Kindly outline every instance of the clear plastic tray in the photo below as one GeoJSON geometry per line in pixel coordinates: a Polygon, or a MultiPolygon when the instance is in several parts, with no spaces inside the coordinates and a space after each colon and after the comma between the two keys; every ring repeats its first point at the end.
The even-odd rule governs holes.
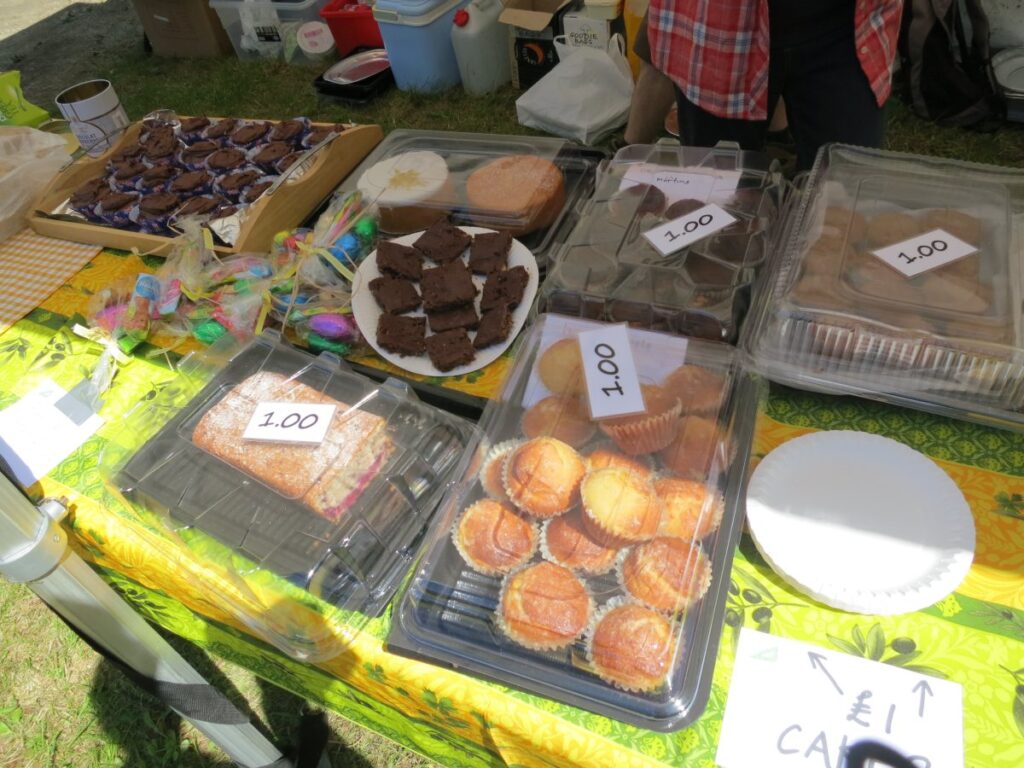
{"type": "Polygon", "coordinates": [[[388,649],[492,679],[646,728],[664,731],[677,730],[698,717],[706,704],[720,633],[731,563],[742,520],[740,497],[757,399],[754,381],[739,372],[733,347],[630,328],[627,335],[640,382],[655,387],[643,390],[647,412],[624,421],[591,421],[584,397],[563,394],[579,390],[573,363],[579,333],[609,326],[550,314],[540,316],[521,342],[515,364],[499,397],[488,405],[480,422],[482,438],[461,464],[459,481],[446,496],[426,555],[394,610],[388,649]],[[618,622],[637,622],[630,631],[616,632],[618,622]]]}
{"type": "Polygon", "coordinates": [[[377,204],[381,231],[386,235],[406,234],[422,230],[441,218],[449,218],[453,223],[509,231],[533,252],[542,268],[555,241],[571,225],[577,205],[591,193],[599,163],[606,157],[600,150],[576,146],[562,139],[416,130],[395,130],[340,185],[342,192],[361,190],[367,203],[377,204]]]}
{"type": "Polygon", "coordinates": [[[786,187],[776,164],[763,154],[740,151],[735,145],[721,144],[713,148],[682,147],[672,141],[651,145],[634,145],[621,149],[600,174],[594,196],[583,207],[579,221],[553,259],[540,299],[544,310],[584,318],[606,320],[715,340],[733,341],[749,303],[751,285],[769,253],[786,187]],[[644,238],[642,234],[708,203],[716,203],[737,219],[734,224],[665,257],[644,238]]]}
{"type": "MultiPolygon", "coordinates": [[[[201,378],[207,383],[182,406],[156,401],[136,417],[141,430],[162,423],[160,429],[116,472],[116,482],[127,498],[164,514],[169,530],[199,529],[227,545],[222,561],[213,564],[241,577],[260,569],[274,572],[349,614],[350,629],[383,610],[413,561],[438,504],[475,430],[470,424],[418,402],[405,384],[389,380],[380,385],[347,370],[328,354],[316,358],[282,344],[270,334],[250,342],[211,377],[206,374],[218,366],[198,365],[182,372],[175,389],[185,389],[201,378]],[[256,411],[278,412],[267,420],[300,430],[285,406],[313,403],[336,406],[322,443],[291,443],[243,438],[243,432],[256,411]]],[[[287,611],[253,615],[249,603],[235,604],[231,595],[223,595],[223,603],[263,637],[298,658],[311,659],[337,654],[343,640],[325,635],[312,637],[290,624],[287,611]]]]}
{"type": "Polygon", "coordinates": [[[942,413],[1024,428],[1024,325],[1021,308],[1024,261],[1024,173],[953,161],[835,145],[822,150],[787,227],[780,257],[769,275],[743,342],[755,369],[776,380],[826,391],[857,394],[942,413]],[[872,252],[939,228],[978,249],[975,253],[907,278],[872,252]]]}

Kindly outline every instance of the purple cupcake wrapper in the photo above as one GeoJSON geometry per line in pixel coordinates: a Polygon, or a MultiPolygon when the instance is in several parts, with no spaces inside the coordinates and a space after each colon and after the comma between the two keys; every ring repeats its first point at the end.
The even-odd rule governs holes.
{"type": "Polygon", "coordinates": [[[142,213],[138,204],[132,206],[129,214],[129,218],[132,224],[142,232],[153,234],[166,234],[169,232],[167,224],[171,216],[170,213],[159,216],[149,216],[142,213]]]}
{"type": "Polygon", "coordinates": [[[157,184],[149,186],[145,186],[141,177],[133,190],[145,194],[153,194],[168,191],[169,181],[167,180],[162,181],[157,184]]]}
{"type": "MultiPolygon", "coordinates": [[[[223,197],[233,203],[237,203],[241,198],[242,193],[249,185],[239,188],[234,192],[226,190],[221,186],[222,179],[233,174],[251,170],[256,171],[259,175],[257,179],[262,178],[264,174],[261,169],[255,166],[248,165],[244,165],[230,171],[215,176],[213,188],[214,193],[223,197]]],[[[252,183],[256,183],[255,179],[252,183]]]]}
{"type": "Polygon", "coordinates": [[[108,213],[101,211],[101,205],[97,205],[94,210],[94,215],[97,219],[110,226],[118,228],[124,228],[132,226],[133,223],[130,217],[131,211],[137,207],[137,202],[133,205],[108,213]]]}
{"type": "Polygon", "coordinates": [[[251,184],[243,188],[242,192],[239,196],[239,199],[245,204],[251,204],[262,198],[263,194],[265,194],[267,190],[266,190],[258,197],[252,200],[246,200],[245,195],[250,188],[264,182],[269,182],[273,183],[278,178],[278,174],[268,174],[256,179],[252,184],[251,184]]]}
{"type": "Polygon", "coordinates": [[[176,153],[175,157],[177,165],[188,171],[206,170],[210,171],[206,164],[206,160],[209,156],[204,157],[194,161],[185,159],[184,154],[184,148],[176,153]]]}
{"type": "Polygon", "coordinates": [[[151,158],[145,155],[141,157],[141,162],[149,168],[170,165],[177,166],[177,157],[180,147],[176,149],[169,155],[157,158],[151,158]]]}
{"type": "Polygon", "coordinates": [[[116,179],[112,174],[109,180],[111,188],[116,192],[133,193],[137,192],[137,185],[141,178],[142,174],[140,173],[132,176],[127,179],[121,180],[116,179]]]}

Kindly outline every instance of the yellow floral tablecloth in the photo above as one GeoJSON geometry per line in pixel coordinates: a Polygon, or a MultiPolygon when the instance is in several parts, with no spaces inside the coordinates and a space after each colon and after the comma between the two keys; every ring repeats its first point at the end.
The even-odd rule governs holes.
{"type": "MultiPolygon", "coordinates": [[[[754,446],[754,460],[789,439],[815,429],[854,429],[887,435],[933,457],[961,487],[975,516],[978,537],[974,567],[955,593],[923,611],[895,617],[872,617],[833,611],[809,601],[778,580],[744,536],[733,566],[723,636],[707,709],[694,726],[674,734],[655,734],[551,701],[393,655],[383,650],[390,615],[371,621],[343,653],[318,666],[296,662],[248,634],[243,620],[225,610],[218,594],[240,589],[231,576],[209,565],[217,543],[197,533],[178,539],[167,533],[157,515],[128,506],[105,481],[99,466],[113,453],[132,449],[133,440],[117,418],[175,381],[165,355],[141,356],[119,374],[106,398],[104,427],[33,490],[39,493],[68,496],[75,506],[70,521],[76,547],[146,617],[183,637],[250,668],[272,682],[314,700],[448,766],[712,766],[740,627],[754,628],[953,680],[963,685],[966,766],[1024,766],[1024,437],[854,399],[838,399],[775,388],[761,405],[754,446]]],[[[39,308],[0,337],[0,407],[8,406],[45,376],[71,388],[91,366],[100,351],[69,331],[90,293],[116,277],[147,267],[138,257],[104,252],[39,308]]],[[[338,618],[332,609],[271,574],[256,572],[245,579],[252,609],[273,606],[310,634],[331,629],[338,618]]]]}

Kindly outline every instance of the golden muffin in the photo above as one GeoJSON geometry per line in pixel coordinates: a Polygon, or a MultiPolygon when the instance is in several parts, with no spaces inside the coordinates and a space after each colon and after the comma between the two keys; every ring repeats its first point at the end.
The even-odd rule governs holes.
{"type": "Polygon", "coordinates": [[[607,444],[602,444],[592,450],[585,459],[588,472],[614,467],[624,469],[644,480],[650,479],[652,470],[652,462],[649,456],[644,455],[636,456],[626,456],[607,444]]]}
{"type": "Polygon", "coordinates": [[[586,407],[580,397],[553,395],[537,402],[524,413],[521,424],[522,430],[527,438],[550,436],[560,440],[574,447],[578,447],[584,444],[595,434],[597,427],[590,419],[586,407]]]}
{"type": "Polygon", "coordinates": [[[920,220],[907,213],[892,211],[886,211],[877,214],[871,218],[867,225],[866,238],[870,247],[877,248],[893,245],[927,231],[920,220]]]}
{"type": "Polygon", "coordinates": [[[497,622],[502,631],[515,642],[528,648],[544,651],[566,647],[582,634],[588,625],[592,609],[592,601],[582,581],[569,570],[561,566],[545,561],[522,569],[507,576],[503,585],[497,613],[497,622]]]}
{"type": "Polygon", "coordinates": [[[580,510],[575,510],[548,521],[544,525],[541,547],[545,557],[569,569],[591,575],[605,574],[614,567],[618,551],[618,547],[610,547],[595,541],[587,531],[580,510]]]}
{"type": "Polygon", "coordinates": [[[600,429],[613,440],[619,449],[629,455],[652,453],[661,449],[668,445],[674,437],[682,409],[679,397],[661,387],[644,384],[641,388],[646,409],[644,413],[611,418],[600,422],[600,429]]]}
{"type": "Polygon", "coordinates": [[[670,373],[662,383],[663,389],[679,398],[683,414],[716,415],[724,402],[728,391],[725,377],[721,374],[704,367],[693,364],[684,364],[670,373]]]}
{"type": "Polygon", "coordinates": [[[463,513],[453,532],[453,541],[462,558],[475,570],[488,575],[497,575],[507,573],[528,561],[537,549],[539,538],[537,526],[525,520],[508,505],[492,499],[481,499],[468,507],[463,513]]]}
{"type": "Polygon", "coordinates": [[[941,229],[953,235],[963,241],[977,248],[982,246],[983,230],[982,220],[958,210],[946,208],[928,210],[921,215],[921,219],[923,231],[929,231],[935,229],[941,229]]]}
{"type": "Polygon", "coordinates": [[[634,547],[628,552],[622,562],[619,574],[622,587],[628,594],[654,610],[670,613],[681,612],[703,597],[710,586],[712,576],[710,561],[697,543],[671,537],[658,537],[634,547]]]}
{"type": "Polygon", "coordinates": [[[860,241],[865,235],[867,228],[867,223],[863,215],[848,208],[836,206],[830,206],[825,210],[824,222],[825,234],[837,236],[847,243],[854,243],[860,241]]]}
{"type": "Polygon", "coordinates": [[[662,477],[654,481],[654,489],[661,506],[661,514],[659,535],[679,538],[687,540],[700,540],[719,528],[724,512],[724,500],[719,493],[700,482],[673,477],[662,477]]]}
{"type": "Polygon", "coordinates": [[[662,615],[643,606],[626,602],[604,611],[588,638],[588,657],[599,677],[625,690],[644,692],[654,690],[666,683],[673,657],[675,639],[671,623],[662,615]]]}
{"type": "Polygon", "coordinates": [[[517,447],[507,458],[504,465],[504,489],[509,498],[519,509],[536,518],[550,518],[564,513],[577,501],[580,483],[585,472],[585,466],[579,454],[570,446],[556,438],[540,437],[526,442],[517,447]]]}
{"type": "Polygon", "coordinates": [[[730,457],[731,451],[717,422],[712,419],[699,416],[687,416],[682,419],[677,432],[671,443],[659,453],[662,462],[667,470],[683,478],[703,481],[708,478],[717,457],[722,469],[730,457]]]}
{"type": "Polygon", "coordinates": [[[584,522],[590,535],[601,543],[610,546],[623,545],[647,540],[656,535],[659,525],[660,509],[651,484],[626,469],[608,468],[588,473],[580,486],[584,522]]]}
{"type": "Polygon", "coordinates": [[[537,373],[545,387],[554,394],[569,395],[577,395],[585,392],[585,381],[581,354],[577,339],[573,337],[559,340],[546,349],[541,355],[536,365],[537,373]]]}
{"type": "Polygon", "coordinates": [[[484,458],[483,465],[479,477],[482,488],[488,496],[499,501],[510,503],[510,499],[504,489],[504,466],[508,455],[520,445],[522,441],[514,440],[508,440],[493,446],[484,458]]]}

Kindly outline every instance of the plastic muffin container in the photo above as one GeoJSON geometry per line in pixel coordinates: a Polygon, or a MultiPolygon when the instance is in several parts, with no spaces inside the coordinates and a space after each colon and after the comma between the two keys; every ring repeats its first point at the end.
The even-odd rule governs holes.
{"type": "Polygon", "coordinates": [[[743,342],[753,367],[770,378],[805,388],[867,396],[925,410],[1024,429],[1024,319],[1020,306],[1024,295],[1024,173],[1008,169],[835,145],[821,151],[787,226],[780,255],[764,287],[743,342]]]}
{"type": "Polygon", "coordinates": [[[740,373],[732,346],[547,314],[541,316],[522,339],[515,364],[499,397],[488,404],[480,423],[480,439],[468,452],[458,472],[460,478],[443,500],[430,546],[394,609],[389,650],[439,663],[650,729],[672,732],[698,718],[706,705],[720,634],[732,558],[742,521],[741,492],[758,397],[754,380],[740,373]],[[590,375],[591,385],[617,388],[608,360],[623,362],[625,353],[579,334],[599,329],[624,333],[642,393],[644,411],[593,420],[580,353],[592,347],[607,382],[590,375]]]}
{"type": "MultiPolygon", "coordinates": [[[[412,564],[437,506],[476,430],[469,423],[418,402],[406,385],[390,380],[380,385],[349,371],[326,353],[316,358],[285,345],[270,335],[253,340],[222,365],[212,354],[191,366],[183,366],[175,384],[135,416],[140,430],[162,424],[152,437],[117,469],[116,482],[128,499],[166,515],[167,528],[182,535],[198,528],[225,546],[206,550],[211,566],[235,574],[238,585],[258,571],[271,571],[348,614],[346,624],[350,630],[383,610],[412,564]]],[[[263,637],[297,658],[314,660],[339,653],[348,635],[334,636],[318,623],[302,629],[287,609],[259,611],[240,599],[241,590],[220,600],[263,637]]]]}
{"type": "Polygon", "coordinates": [[[593,197],[582,206],[578,223],[554,255],[541,294],[542,310],[578,317],[616,322],[721,341],[734,341],[750,301],[752,283],[771,252],[786,188],[777,164],[764,154],[741,151],[735,144],[720,144],[713,148],[682,147],[672,141],[650,145],[634,145],[621,149],[600,173],[593,197]],[[709,204],[715,204],[736,220],[665,256],[643,235],[709,204]]]}
{"type": "Polygon", "coordinates": [[[411,130],[394,130],[348,177],[339,188],[344,192],[361,191],[365,203],[374,205],[379,216],[381,232],[389,236],[417,232],[444,218],[454,223],[509,232],[532,251],[542,269],[553,246],[573,223],[576,208],[591,194],[599,164],[606,156],[599,150],[576,146],[562,139],[411,130]]]}

